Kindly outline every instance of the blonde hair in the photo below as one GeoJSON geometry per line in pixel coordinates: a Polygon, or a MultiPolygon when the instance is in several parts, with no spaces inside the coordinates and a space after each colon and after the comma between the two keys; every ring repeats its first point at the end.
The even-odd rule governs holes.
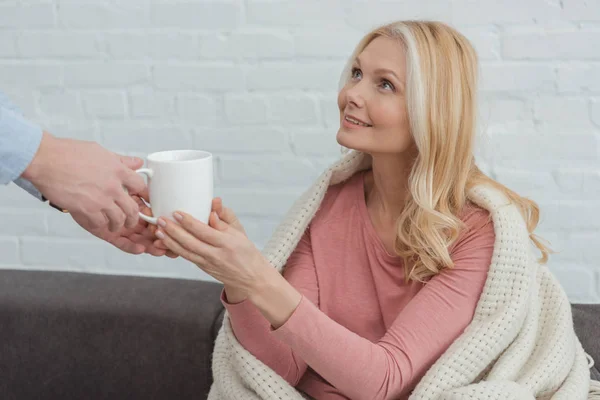
{"type": "Polygon", "coordinates": [[[398,21],[380,27],[367,34],[358,44],[343,71],[339,86],[344,86],[350,76],[353,61],[373,39],[381,36],[398,40],[406,52],[406,96],[409,124],[418,152],[409,177],[409,193],[402,213],[397,222],[396,253],[404,258],[406,280],[424,281],[444,269],[454,266],[448,250],[449,246],[456,241],[464,224],[457,215],[467,203],[467,193],[473,186],[484,184],[500,190],[517,206],[525,221],[532,241],[541,252],[540,264],[546,263],[550,251],[533,232],[539,221],[539,208],[535,202],[521,196],[484,174],[475,164],[474,147],[476,128],[478,61],[476,52],[467,38],[448,25],[435,21],[398,21]]]}

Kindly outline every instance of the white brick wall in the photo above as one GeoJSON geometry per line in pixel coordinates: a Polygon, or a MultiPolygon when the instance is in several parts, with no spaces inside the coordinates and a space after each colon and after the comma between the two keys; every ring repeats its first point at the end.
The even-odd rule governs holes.
{"type": "MultiPolygon", "coordinates": [[[[338,123],[336,99],[337,81],[345,59],[365,31],[389,19],[434,18],[455,24],[475,44],[482,63],[479,157],[482,167],[502,182],[539,202],[542,208],[540,234],[550,240],[559,253],[551,257],[550,265],[573,301],[600,302],[600,47],[600,0],[480,0],[475,8],[471,0],[386,1],[330,0],[231,0],[215,1],[185,0],[174,2],[159,0],[7,0],[0,3],[0,89],[8,93],[29,116],[56,134],[98,141],[112,150],[142,156],[156,150],[194,147],[216,153],[216,191],[241,217],[252,239],[261,247],[297,195],[340,153],[335,138],[338,123]]],[[[67,217],[37,202],[14,186],[0,188],[0,268],[36,268],[208,279],[202,272],[184,261],[129,256],[94,238],[67,217]]]]}

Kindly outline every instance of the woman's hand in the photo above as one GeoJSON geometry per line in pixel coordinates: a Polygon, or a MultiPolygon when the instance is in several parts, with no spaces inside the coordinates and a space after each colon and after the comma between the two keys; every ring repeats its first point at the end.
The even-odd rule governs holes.
{"type": "Polygon", "coordinates": [[[246,232],[241,223],[237,217],[232,210],[228,208],[223,206],[221,198],[218,197],[213,199],[212,204],[212,209],[217,215],[219,219],[225,222],[230,226],[235,229],[241,232],[246,236],[247,236],[246,232]]]}
{"type": "Polygon", "coordinates": [[[170,251],[194,263],[205,272],[224,284],[228,288],[235,290],[242,298],[247,297],[264,283],[266,269],[270,267],[263,255],[247,237],[241,224],[230,209],[223,208],[219,198],[214,200],[213,207],[219,209],[221,213],[230,223],[220,219],[215,211],[211,212],[208,225],[197,220],[188,214],[181,212],[174,213],[174,217],[179,223],[162,218],[159,219],[159,229],[156,234],[170,251]]]}

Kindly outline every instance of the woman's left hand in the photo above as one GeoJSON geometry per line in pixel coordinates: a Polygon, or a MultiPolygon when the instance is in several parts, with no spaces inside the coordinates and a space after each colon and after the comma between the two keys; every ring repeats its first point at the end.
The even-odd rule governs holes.
{"type": "Polygon", "coordinates": [[[219,219],[215,212],[211,212],[208,225],[197,220],[188,214],[181,212],[177,212],[173,214],[179,224],[164,218],[159,218],[159,228],[156,233],[166,247],[174,253],[194,263],[202,270],[227,286],[234,288],[248,295],[262,284],[266,274],[266,269],[270,267],[263,255],[243,232],[232,227],[224,221],[219,219]]]}

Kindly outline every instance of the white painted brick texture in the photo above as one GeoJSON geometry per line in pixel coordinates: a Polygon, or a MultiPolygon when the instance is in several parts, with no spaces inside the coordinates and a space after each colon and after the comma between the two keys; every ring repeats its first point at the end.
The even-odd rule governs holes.
{"type": "MultiPolygon", "coordinates": [[[[573,301],[600,302],[600,50],[600,1],[562,0],[481,0],[475,8],[470,0],[387,1],[247,0],[202,1],[114,0],[10,0],[0,2],[0,86],[31,119],[58,135],[94,140],[115,151],[142,157],[153,151],[181,148],[198,148],[214,152],[216,193],[240,215],[252,240],[261,247],[294,200],[340,152],[335,137],[339,122],[336,100],[339,76],[345,60],[363,34],[376,25],[394,19],[438,19],[453,24],[471,40],[478,52],[481,64],[478,158],[483,169],[502,182],[539,203],[541,210],[540,235],[551,242],[556,251],[549,264],[573,301]]],[[[0,189],[0,268],[50,269],[208,279],[198,268],[184,261],[126,255],[79,228],[70,218],[44,206],[13,185],[0,189]]]]}

